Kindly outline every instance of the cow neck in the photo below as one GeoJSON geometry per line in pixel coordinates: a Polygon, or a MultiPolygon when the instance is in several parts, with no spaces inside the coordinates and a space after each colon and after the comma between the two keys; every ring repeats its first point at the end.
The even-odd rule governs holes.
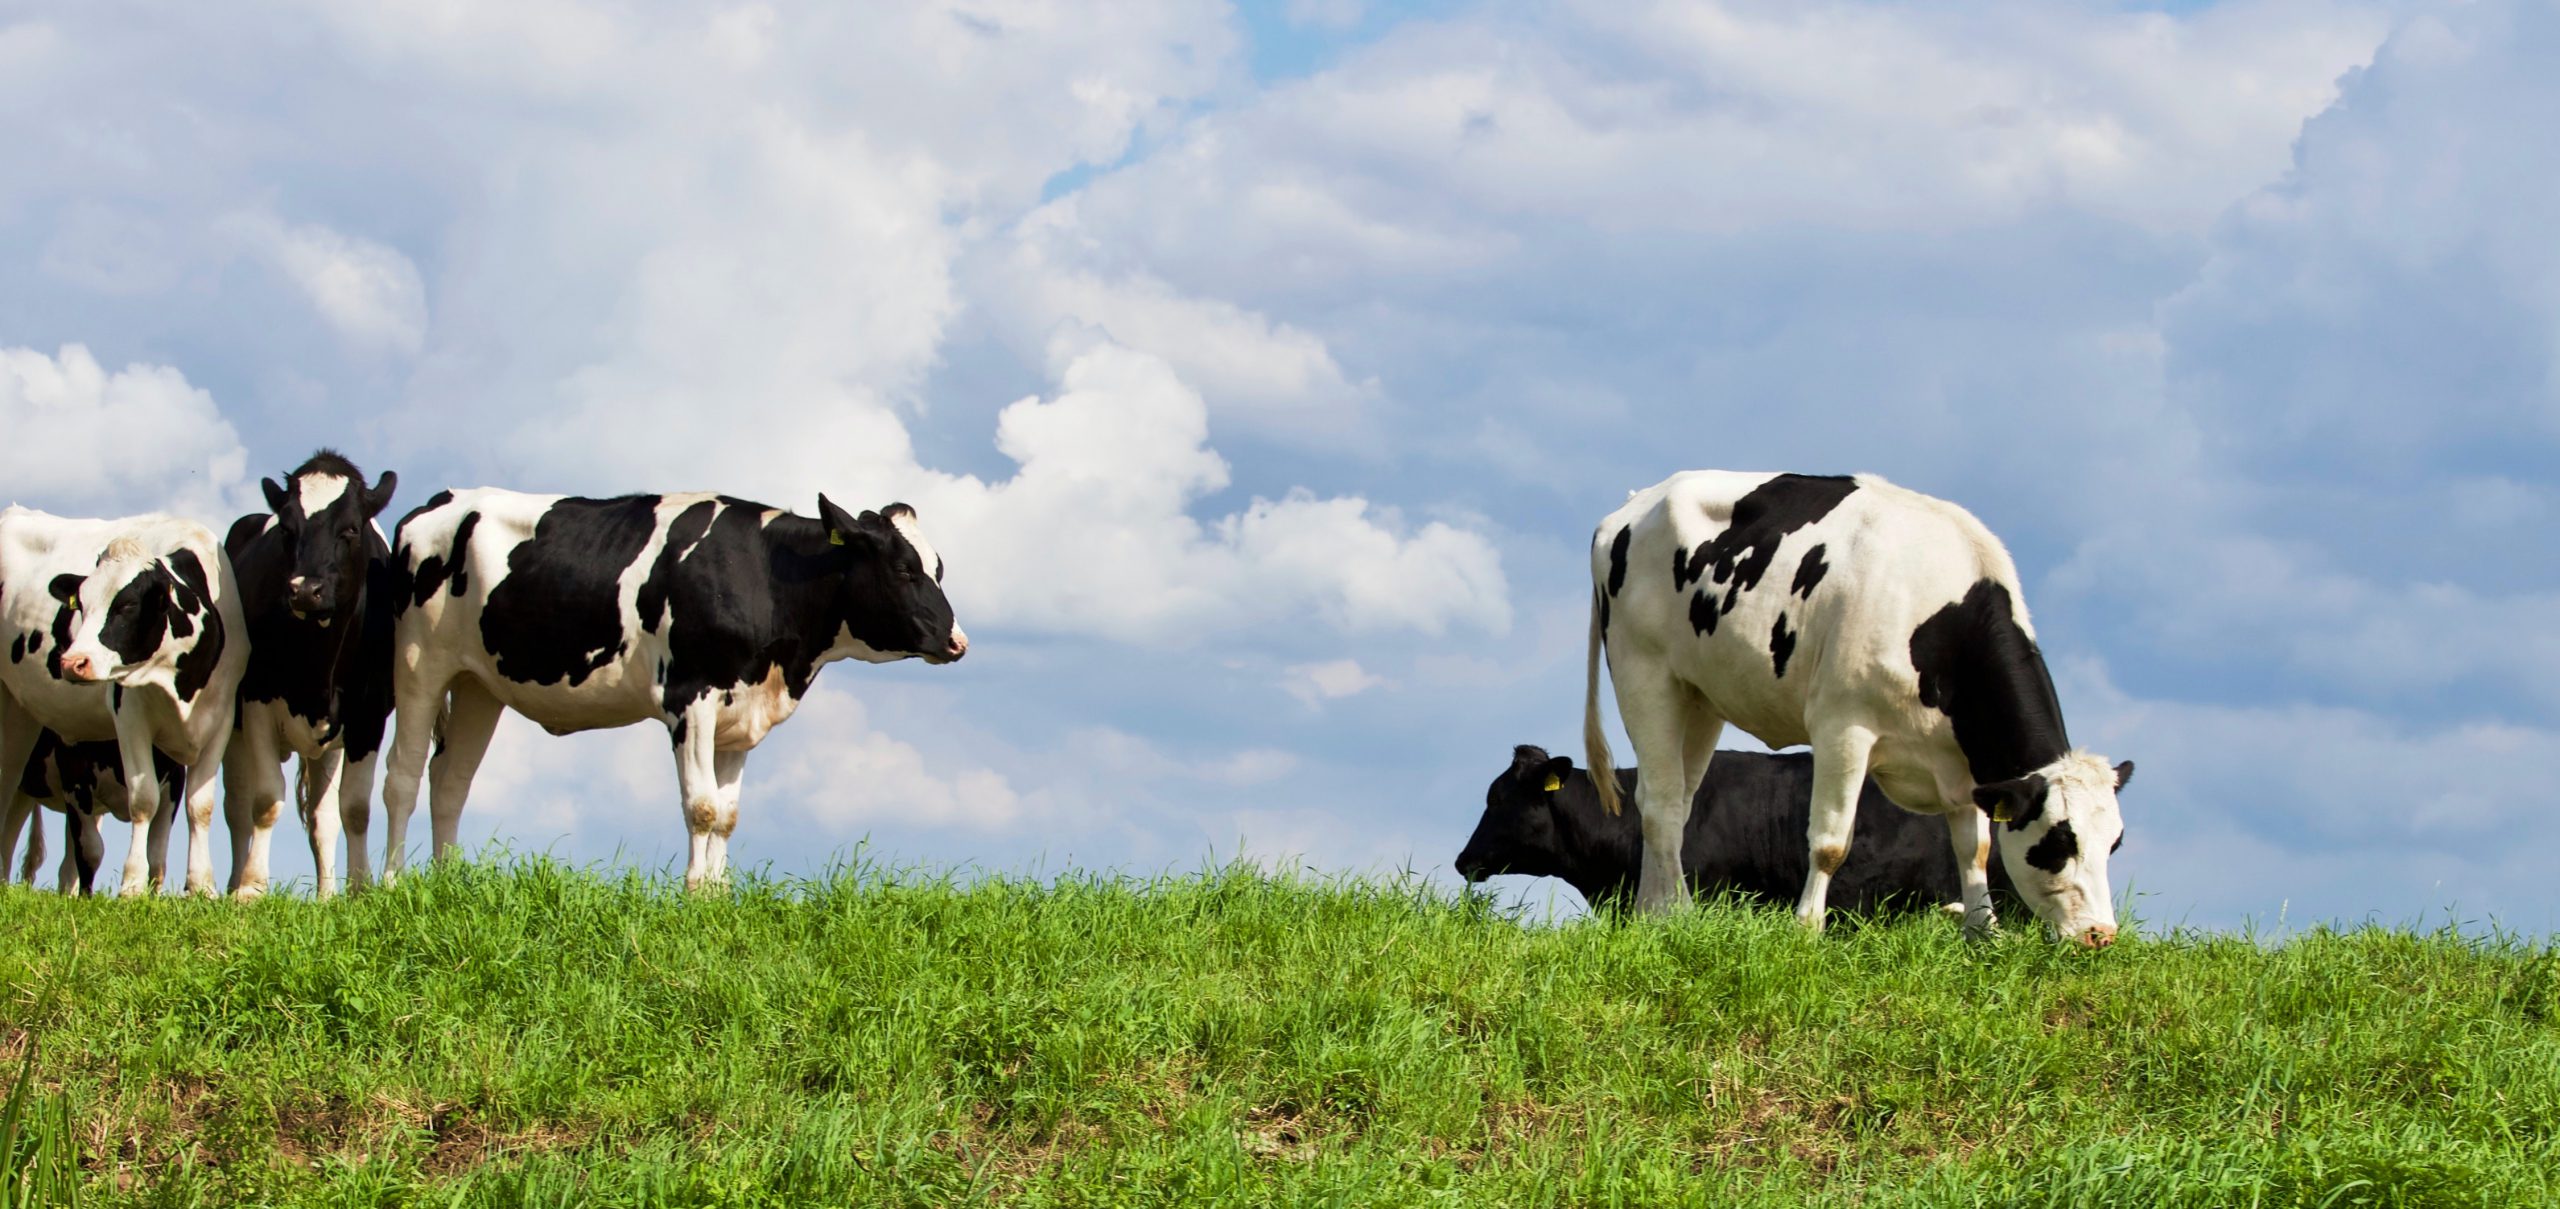
{"type": "Polygon", "coordinates": [[[368,537],[368,566],[354,599],[339,609],[336,620],[329,626],[294,616],[282,598],[292,555],[290,538],[281,523],[270,526],[234,560],[251,636],[251,658],[239,692],[243,700],[281,702],[296,716],[325,725],[339,720],[338,690],[352,672],[369,606],[374,566],[387,559],[387,550],[374,551],[381,539],[368,537]]]}
{"type": "MultiPolygon", "coordinates": [[[[762,526],[773,601],[772,614],[779,630],[777,647],[790,647],[790,657],[772,660],[782,666],[786,683],[795,697],[805,696],[819,669],[854,654],[840,639],[847,627],[838,607],[848,558],[850,549],[830,543],[826,523],[783,511],[762,526]]],[[[733,506],[720,520],[741,511],[733,506]]]]}
{"type": "Polygon", "coordinates": [[[1943,607],[1913,632],[1911,649],[1922,705],[1946,712],[1976,783],[1987,783],[2017,778],[2053,763],[2071,749],[2052,677],[2037,645],[2014,613],[2012,588],[1987,577],[1973,585],[1963,600],[1943,607]]]}

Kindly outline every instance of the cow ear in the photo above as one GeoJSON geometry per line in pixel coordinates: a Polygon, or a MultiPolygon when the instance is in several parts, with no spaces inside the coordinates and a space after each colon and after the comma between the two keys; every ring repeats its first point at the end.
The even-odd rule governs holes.
{"type": "Polygon", "coordinates": [[[1552,793],[1563,788],[1566,775],[1572,771],[1573,763],[1570,757],[1560,756],[1548,760],[1542,770],[1540,781],[1542,791],[1552,793]]]}
{"type": "Polygon", "coordinates": [[[828,532],[828,540],[831,545],[842,545],[859,540],[862,532],[860,521],[822,494],[818,497],[819,515],[828,532]]]}
{"type": "Polygon", "coordinates": [[[1974,802],[1997,823],[2020,823],[2034,816],[2043,786],[2041,778],[2031,776],[2016,779],[1977,785],[1973,793],[1974,802]]]}
{"type": "Polygon", "coordinates": [[[396,490],[397,478],[396,472],[386,470],[379,476],[374,485],[363,492],[361,500],[364,514],[368,519],[376,517],[388,506],[396,490]]]}
{"type": "Polygon", "coordinates": [[[85,576],[65,573],[55,576],[48,585],[49,594],[59,603],[68,604],[73,603],[85,581],[85,576]]]}
{"type": "Polygon", "coordinates": [[[261,485],[265,499],[271,512],[282,518],[286,513],[290,496],[277,481],[271,478],[262,478],[261,485]]]}
{"type": "Polygon", "coordinates": [[[2115,766],[2116,778],[2115,789],[2120,792],[2128,785],[2134,771],[2134,762],[2127,760],[2115,766]]]}

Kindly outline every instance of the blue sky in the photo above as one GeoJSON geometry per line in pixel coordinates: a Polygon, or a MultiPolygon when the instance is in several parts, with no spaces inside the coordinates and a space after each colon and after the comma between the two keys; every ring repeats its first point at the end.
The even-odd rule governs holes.
{"type": "MultiPolygon", "coordinates": [[[[750,764],[738,858],[805,873],[847,852],[941,868],[1184,867],[1239,851],[1331,869],[1445,871],[1512,743],[1575,746],[1588,531],[1627,491],[1689,466],[1877,472],[1974,508],[2015,552],[2078,741],[2138,765],[2118,875],[2155,922],[2459,919],[2558,928],[2560,601],[2550,530],[2560,405],[2560,180],[2559,11],[2546,3],[1589,3],[1131,0],[1102,9],[1011,0],[881,7],[628,5],[559,0],[364,6],[274,1],[222,8],[118,3],[0,6],[0,498],[71,514],[172,507],[222,522],[320,442],[402,475],[402,510],[445,484],[570,491],[716,488],[791,506],[910,499],[944,552],[973,656],[952,668],[843,666],[750,764]]],[[[463,823],[472,840],[664,868],[682,846],[664,738],[639,730],[558,740],[509,724],[463,823]]]]}

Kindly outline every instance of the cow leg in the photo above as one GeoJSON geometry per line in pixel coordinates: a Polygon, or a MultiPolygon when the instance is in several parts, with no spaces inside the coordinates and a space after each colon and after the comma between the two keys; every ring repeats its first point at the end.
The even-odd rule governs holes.
{"type": "MultiPolygon", "coordinates": [[[[383,784],[383,801],[387,826],[382,861],[382,882],[387,885],[395,881],[405,865],[405,834],[418,797],[418,793],[451,684],[446,679],[422,676],[415,679],[397,677],[392,736],[383,784]]],[[[361,856],[351,856],[351,879],[360,881],[366,878],[361,856]]]]}
{"type": "Polygon", "coordinates": [[[1809,869],[1796,914],[1801,924],[1818,933],[1824,928],[1828,890],[1833,877],[1849,854],[1858,801],[1876,736],[1862,727],[1844,727],[1814,737],[1814,783],[1807,829],[1809,869]]]}
{"type": "MultiPolygon", "coordinates": [[[[120,897],[138,897],[152,892],[155,887],[148,873],[151,836],[164,793],[155,768],[149,723],[139,710],[138,695],[127,696],[128,709],[118,710],[115,720],[125,794],[125,819],[133,828],[117,891],[120,897]]],[[[188,891],[211,890],[209,839],[202,824],[191,837],[188,891]],[[205,853],[200,865],[195,858],[198,847],[205,853]]]]}
{"type": "MultiPolygon", "coordinates": [[[[378,750],[358,759],[342,761],[335,809],[343,826],[346,863],[345,886],[351,892],[362,889],[371,878],[366,853],[371,815],[370,809],[379,754],[378,750]]],[[[323,896],[335,891],[333,887],[323,887],[323,896]]]]}
{"type": "MultiPolygon", "coordinates": [[[[211,874],[210,830],[223,762],[232,733],[229,727],[220,728],[195,761],[187,767],[184,800],[189,823],[189,844],[186,891],[211,896],[216,894],[211,874]]],[[[146,746],[141,776],[154,784],[157,798],[157,783],[146,746]]],[[[257,856],[261,868],[265,865],[263,845],[257,856]]],[[[128,775],[134,773],[129,758],[128,775]]]]}
{"type": "Polygon", "coordinates": [[[1996,925],[1989,891],[1987,874],[1992,845],[1991,821],[1979,808],[1965,808],[1948,812],[1943,817],[1955,855],[1963,897],[1962,909],[1966,935],[1973,937],[1986,936],[1996,925]]]}
{"type": "Polygon", "coordinates": [[[0,880],[13,863],[21,831],[25,825],[25,810],[32,806],[19,791],[41,729],[33,718],[6,689],[0,689],[0,797],[6,797],[0,804],[0,880]]]}
{"type": "MultiPolygon", "coordinates": [[[[178,802],[185,796],[186,770],[181,768],[175,774],[176,780],[160,782],[159,803],[150,820],[147,863],[148,885],[155,889],[164,885],[168,862],[168,846],[174,829],[178,802]]],[[[103,839],[100,839],[101,857],[103,862],[103,839]]]]}
{"type": "Polygon", "coordinates": [[[478,679],[466,675],[453,683],[443,730],[443,748],[433,759],[430,774],[431,855],[434,860],[445,860],[456,842],[459,821],[473,780],[505,707],[478,679]]]}
{"type": "Polygon", "coordinates": [[[711,876],[711,838],[720,820],[722,798],[715,744],[718,703],[716,697],[706,696],[695,701],[670,724],[682,812],[689,836],[688,862],[684,879],[687,890],[700,890],[711,876]]]}
{"type": "MultiPolygon", "coordinates": [[[[66,849],[58,876],[60,892],[70,893],[75,886],[81,896],[93,895],[96,876],[104,862],[105,849],[99,813],[92,811],[66,811],[64,819],[64,842],[66,849]]],[[[162,809],[164,814],[172,808],[165,801],[162,809]]]]}
{"type": "Polygon", "coordinates": [[[240,706],[239,722],[223,762],[224,806],[232,847],[232,867],[227,889],[241,899],[259,898],[265,891],[269,880],[272,828],[283,807],[284,784],[273,714],[278,707],[265,702],[240,706]]]}
{"type": "MultiPolygon", "coordinates": [[[[20,866],[19,880],[32,887],[46,856],[41,810],[21,795],[12,793],[5,804],[0,804],[0,826],[8,827],[13,839],[18,831],[23,829],[28,847],[20,866]]],[[[5,864],[0,862],[0,870],[5,870],[5,864]]]]}
{"type": "Polygon", "coordinates": [[[1647,673],[1642,657],[1612,658],[1614,687],[1622,719],[1637,760],[1635,799],[1644,844],[1635,907],[1640,913],[1661,914],[1685,907],[1691,902],[1681,867],[1686,825],[1704,763],[1693,774],[1687,766],[1694,736],[1703,731],[1705,746],[1711,749],[1723,723],[1707,711],[1695,691],[1663,671],[1647,673]]]}
{"type": "Polygon", "coordinates": [[[344,764],[342,746],[332,743],[324,747],[319,757],[302,760],[297,788],[297,804],[312,851],[315,873],[314,896],[324,900],[335,896],[338,890],[337,860],[341,817],[339,803],[344,764]]]}
{"type": "Polygon", "coordinates": [[[714,764],[718,787],[719,809],[707,842],[710,869],[707,876],[714,882],[727,882],[727,847],[738,820],[740,791],[747,751],[715,751],[714,764]]]}

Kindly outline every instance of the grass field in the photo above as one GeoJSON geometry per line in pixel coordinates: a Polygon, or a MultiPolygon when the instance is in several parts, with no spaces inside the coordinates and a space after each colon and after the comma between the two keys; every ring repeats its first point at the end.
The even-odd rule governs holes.
{"type": "Polygon", "coordinates": [[[1414,884],[1276,878],[1244,869],[1153,881],[967,882],[868,871],[692,899],[662,881],[528,864],[450,867],[335,904],[75,901],[13,888],[0,896],[0,1070],[34,1075],[9,1112],[8,1199],[166,1205],[1342,1204],[2268,1206],[2560,1204],[2560,953],[2544,947],[2379,929],[2305,934],[2276,949],[2229,937],[2133,938],[2093,955],[2017,935],[1972,945],[1935,915],[1805,937],[1782,913],[1716,905],[1668,922],[1536,926],[1414,884]]]}

